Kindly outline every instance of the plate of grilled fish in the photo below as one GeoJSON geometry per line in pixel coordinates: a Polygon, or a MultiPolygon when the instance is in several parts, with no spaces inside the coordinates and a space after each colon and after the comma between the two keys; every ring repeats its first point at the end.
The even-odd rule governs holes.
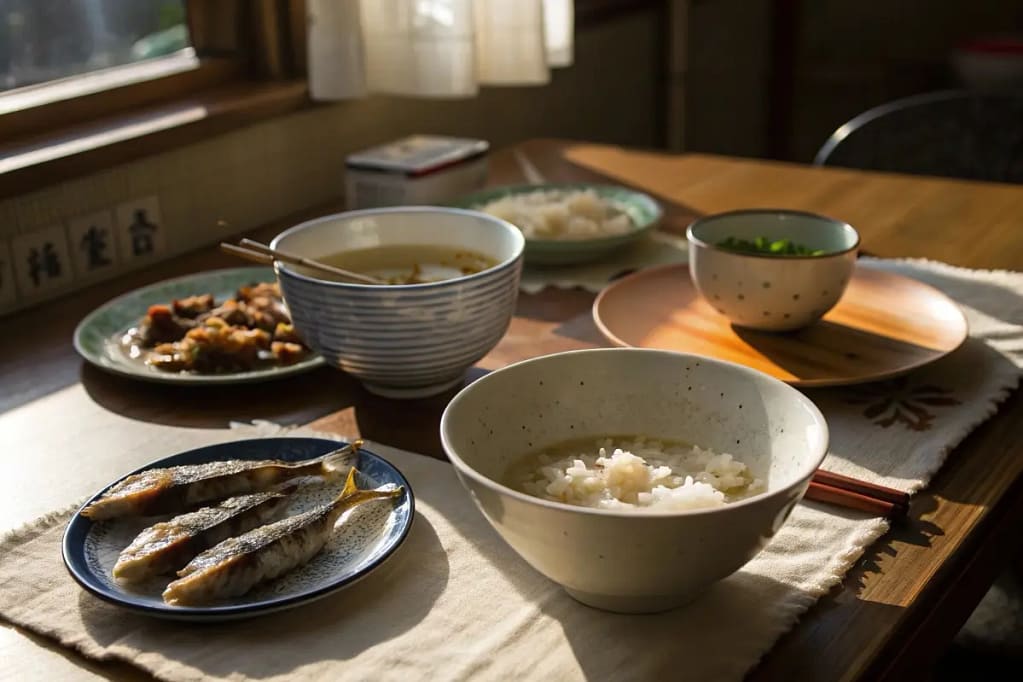
{"type": "Polygon", "coordinates": [[[105,371],[145,381],[183,385],[238,384],[269,380],[309,371],[326,363],[306,345],[294,327],[273,270],[267,267],[239,267],[195,273],[146,286],[109,301],[86,316],[76,327],[73,338],[74,347],[85,360],[105,371]]]}
{"type": "Polygon", "coordinates": [[[341,590],[369,574],[395,552],[407,536],[414,518],[414,498],[407,480],[391,463],[361,447],[361,440],[348,444],[317,438],[264,438],[219,444],[180,453],[148,465],[110,484],[86,503],[70,520],[63,538],[63,559],[71,575],[85,590],[106,601],[147,615],[182,620],[207,621],[248,617],[297,606],[341,590]]]}

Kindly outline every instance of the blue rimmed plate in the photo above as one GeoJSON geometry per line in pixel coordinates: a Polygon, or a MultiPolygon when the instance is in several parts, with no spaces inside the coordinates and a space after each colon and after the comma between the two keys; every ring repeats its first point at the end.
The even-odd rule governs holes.
{"type": "Polygon", "coordinates": [[[195,273],[155,283],[130,292],[109,301],[86,316],[75,329],[73,343],[76,350],[86,361],[103,370],[120,375],[152,382],[182,385],[214,385],[248,383],[281,378],[308,371],[325,364],[323,357],[313,354],[292,365],[264,367],[247,371],[218,374],[201,374],[193,372],[169,372],[149,366],[139,360],[130,358],[117,341],[120,336],[139,323],[150,305],[169,302],[175,299],[210,292],[219,301],[234,295],[239,287],[259,282],[273,282],[277,278],[272,268],[261,266],[230,268],[195,273]]]}
{"type": "MultiPolygon", "coordinates": [[[[295,607],[344,589],[372,572],[397,550],[409,533],[414,515],[414,496],[407,480],[393,465],[371,452],[359,449],[356,467],[362,475],[358,482],[361,488],[392,484],[404,487],[404,493],[395,500],[368,503],[351,509],[340,520],[325,548],[308,563],[231,601],[202,607],[180,607],[164,604],[160,593],[173,576],[166,576],[131,588],[115,580],[111,572],[118,555],[142,529],[160,520],[154,517],[94,522],[76,512],[66,528],[62,545],[63,560],[71,575],[85,590],[108,602],[139,613],[176,620],[211,621],[244,618],[295,607]]],[[[191,450],[156,461],[131,473],[149,469],[233,459],[255,460],[276,459],[295,461],[314,458],[344,445],[336,441],[316,438],[267,438],[229,442],[191,450]]],[[[344,481],[325,482],[310,478],[292,496],[286,515],[300,513],[336,497],[344,481]]],[[[85,504],[91,502],[104,493],[108,485],[85,504]]]]}

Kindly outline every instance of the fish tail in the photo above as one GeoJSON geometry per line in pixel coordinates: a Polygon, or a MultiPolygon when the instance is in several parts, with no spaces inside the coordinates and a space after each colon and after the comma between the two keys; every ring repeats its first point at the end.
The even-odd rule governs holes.
{"type": "Polygon", "coordinates": [[[336,477],[349,473],[353,470],[357,460],[358,452],[364,442],[360,439],[357,439],[350,443],[339,449],[326,454],[320,459],[319,463],[322,475],[329,477],[336,477]]]}
{"type": "Polygon", "coordinates": [[[347,497],[359,491],[356,481],[357,471],[353,466],[348,473],[344,487],[338,498],[339,500],[347,497]]]}
{"type": "Polygon", "coordinates": [[[363,489],[358,487],[356,480],[358,472],[353,466],[349,472],[343,489],[334,502],[335,507],[345,507],[357,505],[363,502],[378,499],[393,498],[399,496],[403,491],[403,487],[390,485],[375,489],[363,489]]]}

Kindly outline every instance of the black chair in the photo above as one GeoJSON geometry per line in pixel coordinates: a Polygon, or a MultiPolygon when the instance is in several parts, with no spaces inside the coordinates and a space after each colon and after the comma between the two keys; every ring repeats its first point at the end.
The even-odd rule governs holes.
{"type": "Polygon", "coordinates": [[[837,129],[818,151],[813,164],[820,165],[1013,183],[1023,183],[1023,96],[987,95],[962,91],[944,91],[913,96],[888,103],[862,113],[837,129]]]}

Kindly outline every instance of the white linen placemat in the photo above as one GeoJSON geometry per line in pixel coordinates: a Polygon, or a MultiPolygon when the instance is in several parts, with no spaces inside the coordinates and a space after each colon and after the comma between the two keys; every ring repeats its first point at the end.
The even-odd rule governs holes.
{"type": "MultiPolygon", "coordinates": [[[[385,567],[350,589],[305,607],[248,621],[196,627],[127,614],[86,594],[71,581],[60,562],[59,539],[71,510],[48,515],[0,539],[0,617],[50,637],[94,659],[122,659],[165,680],[388,679],[675,679],[684,660],[687,680],[741,679],[816,600],[836,585],[865,548],[888,529],[884,520],[811,503],[799,504],[788,522],[761,555],[686,608],[649,617],[608,614],[581,606],[519,559],[488,526],[445,463],[377,444],[367,445],[405,472],[417,497],[417,518],[407,543],[385,567]]],[[[824,389],[809,392],[831,424],[832,448],[824,467],[906,490],[923,488],[955,445],[988,416],[1018,383],[1023,349],[1023,274],[969,271],[921,261],[869,262],[931,282],[962,302],[971,324],[971,339],[956,353],[903,379],[852,389],[824,389]]],[[[279,430],[266,423],[246,432],[174,432],[178,451],[243,436],[257,437],[279,430]]]]}

